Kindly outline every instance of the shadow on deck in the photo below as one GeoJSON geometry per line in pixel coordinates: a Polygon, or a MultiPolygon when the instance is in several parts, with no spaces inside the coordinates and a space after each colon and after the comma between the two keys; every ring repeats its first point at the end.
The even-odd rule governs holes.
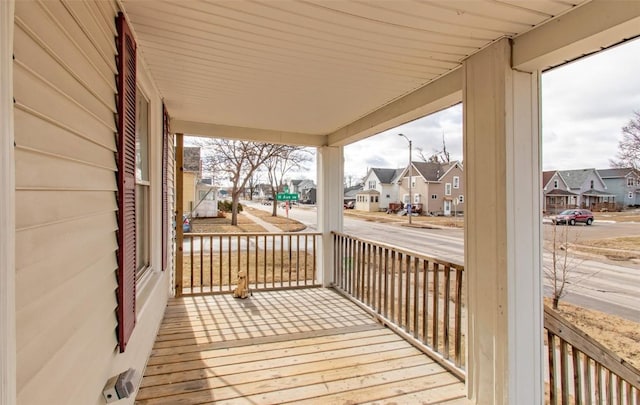
{"type": "Polygon", "coordinates": [[[137,404],[187,404],[204,403],[263,404],[306,403],[331,404],[337,403],[466,404],[465,384],[393,332],[374,321],[353,303],[329,289],[312,288],[282,291],[258,292],[246,300],[233,299],[230,294],[173,299],[169,303],[136,400],[137,404]]]}

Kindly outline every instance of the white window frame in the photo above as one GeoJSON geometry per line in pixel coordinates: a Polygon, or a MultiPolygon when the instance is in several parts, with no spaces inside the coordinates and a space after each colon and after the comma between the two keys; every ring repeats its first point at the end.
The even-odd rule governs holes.
{"type": "Polygon", "coordinates": [[[151,157],[150,114],[150,101],[138,85],[136,92],[136,101],[137,105],[136,112],[136,180],[136,255],[137,259],[136,278],[138,284],[151,267],[151,157]]]}
{"type": "Polygon", "coordinates": [[[554,189],[557,189],[559,187],[559,183],[557,179],[554,179],[554,189]]]}
{"type": "Polygon", "coordinates": [[[437,194],[432,194],[431,197],[432,200],[436,200],[438,198],[437,194]]]}
{"type": "Polygon", "coordinates": [[[628,179],[627,177],[627,185],[628,187],[632,187],[635,186],[635,179],[633,177],[629,177],[628,179]]]}
{"type": "Polygon", "coordinates": [[[416,187],[416,180],[415,176],[412,176],[410,179],[411,183],[411,187],[414,188],[416,187]]]}
{"type": "Polygon", "coordinates": [[[410,202],[410,198],[409,194],[403,194],[402,202],[405,204],[411,203],[410,202]]]}
{"type": "Polygon", "coordinates": [[[376,181],[374,180],[370,180],[368,183],[368,189],[376,189],[376,181]]]}
{"type": "Polygon", "coordinates": [[[419,204],[421,199],[421,194],[417,193],[414,194],[413,204],[419,204]]]}
{"type": "Polygon", "coordinates": [[[452,187],[451,183],[446,183],[445,186],[445,194],[446,196],[450,196],[452,192],[452,187]]]}
{"type": "Polygon", "coordinates": [[[453,188],[455,189],[459,189],[460,183],[460,177],[458,176],[454,176],[453,179],[453,188]]]}
{"type": "Polygon", "coordinates": [[[464,195],[459,195],[458,197],[458,201],[460,204],[464,203],[464,195]]]}
{"type": "Polygon", "coordinates": [[[628,193],[628,197],[629,199],[633,199],[634,195],[633,197],[633,192],[631,191],[629,192],[628,193]]]}

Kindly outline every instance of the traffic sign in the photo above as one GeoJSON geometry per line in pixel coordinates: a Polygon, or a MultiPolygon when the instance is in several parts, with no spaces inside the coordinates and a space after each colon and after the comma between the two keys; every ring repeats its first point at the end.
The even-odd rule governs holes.
{"type": "Polygon", "coordinates": [[[297,193],[277,193],[277,198],[275,198],[279,201],[297,201],[299,198],[297,193]]]}

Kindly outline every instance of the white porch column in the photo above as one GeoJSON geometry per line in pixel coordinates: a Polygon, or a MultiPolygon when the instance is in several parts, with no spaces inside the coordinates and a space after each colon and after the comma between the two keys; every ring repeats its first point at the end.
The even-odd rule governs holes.
{"type": "Polygon", "coordinates": [[[318,230],[322,233],[318,267],[320,280],[324,287],[328,287],[333,280],[333,253],[331,231],[343,232],[343,174],[344,170],[343,157],[343,147],[331,147],[325,146],[317,149],[317,169],[318,179],[317,202],[318,230]]]}
{"type": "Polygon", "coordinates": [[[15,172],[14,149],[13,104],[13,41],[14,19],[14,0],[0,1],[0,236],[0,405],[12,405],[16,403],[16,331],[15,308],[15,172]]]}
{"type": "Polygon", "coordinates": [[[467,385],[469,396],[479,404],[543,404],[542,327],[541,207],[539,89],[539,74],[511,70],[511,44],[506,38],[494,44],[465,61],[463,94],[464,112],[464,165],[467,193],[465,220],[465,261],[467,278],[468,314],[468,337],[467,385]]]}

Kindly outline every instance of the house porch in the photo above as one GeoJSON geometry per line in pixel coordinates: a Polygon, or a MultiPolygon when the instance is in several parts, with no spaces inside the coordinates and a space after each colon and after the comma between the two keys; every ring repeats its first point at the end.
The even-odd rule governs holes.
{"type": "Polygon", "coordinates": [[[465,384],[429,357],[396,334],[374,320],[355,304],[332,289],[320,288],[306,288],[297,290],[259,291],[246,300],[233,299],[231,294],[183,297],[170,300],[151,355],[137,398],[138,404],[185,403],[319,403],[426,403],[467,404],[465,384]]]}

